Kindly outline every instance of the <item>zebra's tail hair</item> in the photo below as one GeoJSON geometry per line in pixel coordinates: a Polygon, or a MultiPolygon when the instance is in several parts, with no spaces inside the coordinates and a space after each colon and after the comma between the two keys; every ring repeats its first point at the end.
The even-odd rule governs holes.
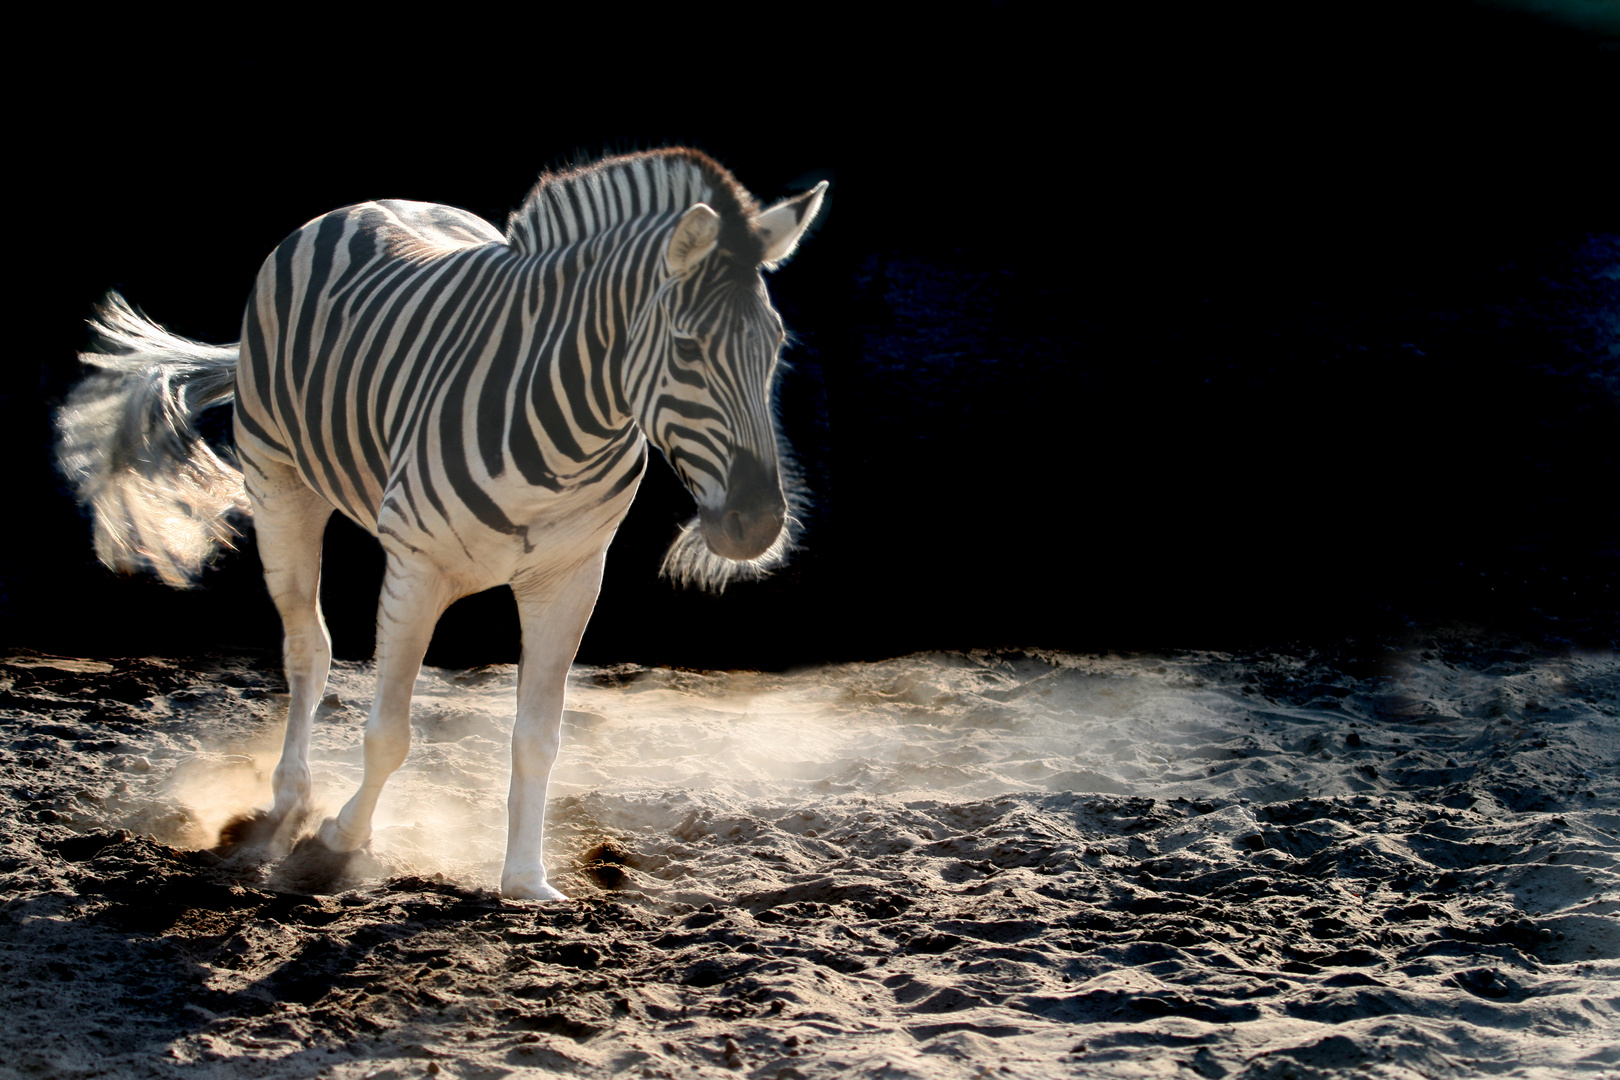
{"type": "Polygon", "coordinates": [[[813,499],[805,484],[802,472],[785,438],[778,434],[778,469],[787,505],[784,526],[776,541],[762,554],[751,560],[732,560],[714,553],[703,538],[700,516],[694,516],[684,524],[662,560],[659,575],[678,587],[720,593],[735,582],[762,580],[785,564],[794,551],[798,550],[813,499]]]}
{"type": "Polygon", "coordinates": [[[236,531],[228,520],[231,512],[248,510],[242,472],[206,444],[194,424],[201,412],[233,401],[239,345],[211,346],[179,337],[146,318],[115,291],[108,293],[90,321],[95,343],[78,358],[94,371],[73,390],[55,417],[57,462],[80,503],[91,511],[96,555],[108,568],[128,572],[149,569],[174,588],[190,586],[220,545],[231,547],[236,531]]]}

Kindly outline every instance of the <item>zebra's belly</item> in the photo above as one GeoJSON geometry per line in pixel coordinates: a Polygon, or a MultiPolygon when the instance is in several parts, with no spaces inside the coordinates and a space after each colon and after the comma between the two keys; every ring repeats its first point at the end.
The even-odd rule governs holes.
{"type": "Polygon", "coordinates": [[[416,504],[422,500],[403,483],[392,485],[384,494],[373,531],[385,546],[408,560],[430,564],[436,572],[455,579],[469,592],[566,570],[605,550],[633,501],[644,467],[645,458],[623,482],[583,484],[558,491],[524,485],[514,479],[487,483],[486,493],[512,527],[497,529],[465,502],[447,501],[435,512],[422,514],[416,504]]]}

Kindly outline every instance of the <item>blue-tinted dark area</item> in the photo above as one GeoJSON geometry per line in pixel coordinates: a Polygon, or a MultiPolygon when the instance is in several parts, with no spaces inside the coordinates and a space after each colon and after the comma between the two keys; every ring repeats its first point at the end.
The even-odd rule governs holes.
{"type": "MultiPolygon", "coordinates": [[[[691,501],[658,458],[619,534],[583,659],[769,667],[938,647],[1190,648],[1401,633],[1412,622],[1467,621],[1554,642],[1613,643],[1620,581],[1620,206],[1612,191],[1613,103],[1620,98],[1620,28],[1500,2],[1326,4],[1156,4],[1128,13],[1082,15],[1021,3],[966,7],[903,26],[839,23],[715,26],[706,49],[675,48],[678,27],[647,27],[629,47],[571,49],[537,62],[518,49],[424,65],[372,45],[380,71],[278,34],[232,47],[232,64],[123,25],[77,37],[74,96],[36,94],[13,151],[28,190],[22,243],[36,267],[18,278],[4,428],[12,468],[0,594],[7,642],[79,655],[278,648],[279,632],[249,537],[187,593],[109,574],[93,561],[87,526],[49,467],[48,413],[72,384],[90,305],[113,286],[162,324],[205,341],[235,341],[256,268],[286,234],[327,209],[376,197],[448,202],[502,223],[541,168],[608,151],[686,142],[714,154],[763,200],[832,181],[823,223],[770,286],[794,338],[781,415],[813,499],[800,555],[773,579],[716,597],[672,590],[655,572],[691,501]]],[[[329,531],[324,600],[339,656],[369,655],[381,561],[371,539],[340,520],[329,531]]],[[[461,665],[517,658],[517,617],[505,591],[464,600],[442,622],[430,661],[461,665]]]]}

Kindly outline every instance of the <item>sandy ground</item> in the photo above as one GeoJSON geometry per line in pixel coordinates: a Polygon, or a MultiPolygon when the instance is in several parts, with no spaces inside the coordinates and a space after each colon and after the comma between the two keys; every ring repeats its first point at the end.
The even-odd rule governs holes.
{"type": "MultiPolygon", "coordinates": [[[[1401,648],[1262,655],[1081,656],[1040,653],[933,654],[777,675],[577,666],[549,818],[548,863],[570,902],[506,903],[497,896],[514,668],[423,672],[417,688],[412,755],[385,795],[371,852],[344,861],[305,845],[276,860],[207,851],[229,816],[267,800],[284,700],[279,675],[242,659],[82,661],[27,655],[0,662],[0,1073],[19,1076],[482,1077],[533,1074],[671,1077],[1308,1077],[1620,1076],[1620,657],[1517,649],[1448,632],[1401,648]]],[[[317,795],[329,812],[357,780],[370,671],[339,664],[315,734],[317,795]]]]}

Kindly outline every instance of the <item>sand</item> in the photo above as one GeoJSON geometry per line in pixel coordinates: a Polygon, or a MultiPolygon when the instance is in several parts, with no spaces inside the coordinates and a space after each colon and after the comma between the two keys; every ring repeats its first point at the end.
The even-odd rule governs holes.
{"type": "MultiPolygon", "coordinates": [[[[279,856],[208,851],[230,816],[267,801],[285,701],[279,674],[247,659],[88,661],[22,654],[0,666],[0,1074],[21,1076],[476,1077],[543,1075],[683,1077],[1620,1077],[1620,657],[1528,648],[1451,630],[1392,645],[1246,655],[930,654],[776,674],[576,666],[549,816],[547,861],[567,903],[504,902],[497,894],[514,669],[424,670],[417,687],[412,755],[383,798],[370,851],[341,859],[305,844],[279,856]]],[[[372,674],[365,664],[338,664],[314,734],[316,797],[330,813],[355,783],[372,674]]]]}

